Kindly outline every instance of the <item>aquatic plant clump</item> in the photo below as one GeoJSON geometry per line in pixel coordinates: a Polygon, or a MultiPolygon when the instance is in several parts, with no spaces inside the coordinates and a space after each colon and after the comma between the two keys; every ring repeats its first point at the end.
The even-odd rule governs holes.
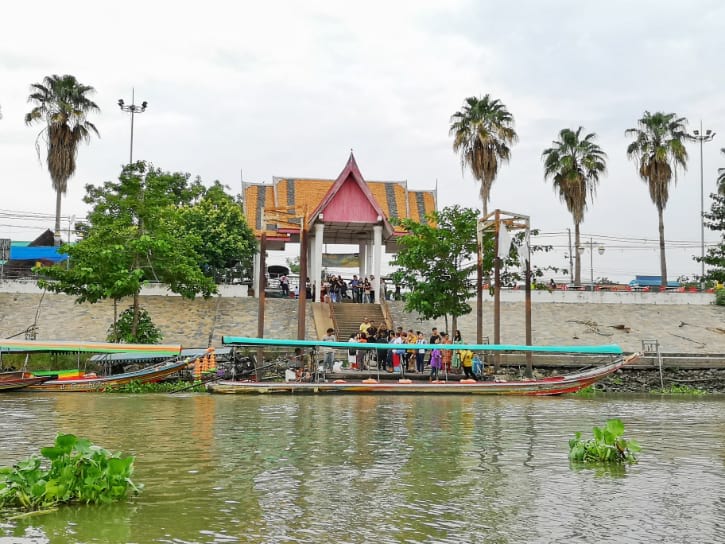
{"type": "Polygon", "coordinates": [[[580,431],[569,442],[569,459],[574,462],[598,464],[605,463],[633,463],[637,462],[635,454],[641,450],[640,445],[634,440],[628,440],[623,437],[624,431],[624,425],[620,419],[609,419],[604,428],[594,427],[593,432],[594,437],[589,440],[582,440],[580,431]]]}
{"type": "Polygon", "coordinates": [[[78,438],[73,434],[57,435],[54,446],[41,448],[41,456],[50,462],[49,468],[43,468],[42,458],[32,456],[11,467],[0,467],[0,508],[20,508],[31,511],[51,508],[64,503],[78,502],[87,504],[108,503],[124,499],[130,491],[137,493],[141,490],[131,480],[134,460],[133,456],[121,457],[120,453],[113,454],[83,438],[78,438]]]}

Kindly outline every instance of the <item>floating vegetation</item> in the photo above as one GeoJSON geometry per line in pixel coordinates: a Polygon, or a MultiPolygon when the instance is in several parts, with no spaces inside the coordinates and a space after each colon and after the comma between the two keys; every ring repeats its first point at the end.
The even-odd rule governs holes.
{"type": "Polygon", "coordinates": [[[624,425],[620,419],[609,419],[604,428],[593,427],[593,439],[585,441],[581,438],[581,432],[577,432],[574,438],[569,440],[569,459],[574,462],[591,464],[610,463],[633,463],[637,461],[635,454],[641,450],[640,445],[634,440],[628,440],[623,437],[624,431],[624,425]]]}
{"type": "Polygon", "coordinates": [[[57,435],[54,446],[41,448],[41,456],[50,462],[50,468],[42,468],[43,460],[35,455],[12,466],[0,468],[0,508],[19,508],[30,511],[52,508],[61,504],[75,502],[87,504],[108,503],[124,499],[129,491],[137,493],[141,490],[131,480],[134,460],[133,456],[122,457],[119,453],[113,454],[83,438],[71,434],[57,435]]]}
{"type": "Polygon", "coordinates": [[[592,385],[590,385],[579,390],[571,394],[574,396],[582,397],[586,398],[595,396],[602,393],[592,385]]]}
{"type": "Polygon", "coordinates": [[[181,390],[189,392],[206,392],[205,382],[201,381],[196,381],[191,383],[175,381],[163,382],[141,382],[135,380],[126,384],[116,387],[107,389],[106,392],[113,393],[173,393],[181,390]]]}
{"type": "Polygon", "coordinates": [[[675,395],[684,395],[701,396],[707,394],[707,391],[699,388],[688,385],[672,384],[667,387],[660,389],[654,389],[652,392],[656,394],[675,395]]]}

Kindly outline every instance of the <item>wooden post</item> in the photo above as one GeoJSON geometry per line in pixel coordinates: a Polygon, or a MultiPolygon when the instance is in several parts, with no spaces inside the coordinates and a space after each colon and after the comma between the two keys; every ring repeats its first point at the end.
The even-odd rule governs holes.
{"type": "Polygon", "coordinates": [[[306,326],[305,322],[306,314],[306,290],[307,268],[307,246],[306,213],[301,222],[300,239],[300,261],[298,310],[298,320],[297,339],[304,340],[306,336],[306,326]]]}
{"type": "MultiPolygon", "coordinates": [[[[531,298],[531,271],[529,257],[528,255],[523,257],[526,259],[525,276],[526,280],[525,295],[525,323],[526,345],[531,347],[532,343],[531,298]]],[[[533,375],[533,355],[531,351],[526,351],[526,377],[531,378],[533,375]]]]}
{"type": "MultiPolygon", "coordinates": [[[[499,250],[500,209],[495,211],[495,227],[494,232],[495,236],[494,251],[494,339],[494,344],[500,344],[500,309],[501,305],[500,292],[500,273],[501,261],[498,256],[499,250]]],[[[494,356],[494,370],[498,371],[500,363],[500,352],[496,352],[494,356]]]]}
{"type": "Polygon", "coordinates": [[[482,236],[477,236],[478,240],[477,247],[477,267],[476,288],[477,294],[476,327],[476,343],[481,345],[483,338],[483,297],[482,293],[483,283],[483,257],[482,259],[483,246],[482,242],[483,238],[482,236]]]}
{"type": "MultiPolygon", "coordinates": [[[[259,279],[258,308],[258,323],[257,338],[264,338],[265,308],[265,304],[266,294],[265,290],[266,286],[266,232],[262,231],[260,239],[259,279]]],[[[257,363],[255,366],[255,370],[257,381],[261,379],[259,371],[260,367],[264,365],[264,350],[261,346],[257,351],[257,363]]]]}

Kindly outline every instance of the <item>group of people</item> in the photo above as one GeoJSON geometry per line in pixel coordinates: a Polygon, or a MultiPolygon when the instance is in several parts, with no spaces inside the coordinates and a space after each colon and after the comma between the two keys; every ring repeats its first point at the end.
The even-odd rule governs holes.
{"type": "MultiPolygon", "coordinates": [[[[359,303],[374,303],[376,294],[373,286],[375,278],[374,275],[359,278],[355,274],[348,284],[341,276],[329,275],[322,284],[321,295],[321,301],[325,301],[327,296],[334,303],[341,302],[345,299],[350,299],[354,302],[359,303]]],[[[385,292],[384,281],[381,277],[381,292],[385,292]]]]}
{"type": "Polygon", "coordinates": [[[394,330],[388,330],[384,322],[376,326],[366,317],[361,324],[358,332],[349,338],[348,342],[365,343],[389,344],[392,348],[379,348],[375,350],[355,349],[348,349],[348,360],[352,367],[361,370],[367,370],[373,355],[379,369],[391,372],[410,373],[425,373],[426,363],[430,368],[430,380],[438,380],[443,372],[447,374],[458,374],[462,372],[467,379],[478,379],[474,370],[474,353],[469,349],[442,349],[438,348],[428,349],[414,346],[427,344],[434,345],[459,344],[463,343],[460,331],[456,330],[452,338],[447,332],[440,332],[434,326],[428,339],[421,331],[405,330],[401,326],[394,330]]]}
{"type": "MultiPolygon", "coordinates": [[[[447,332],[440,332],[434,326],[428,338],[421,331],[405,330],[401,326],[394,330],[388,330],[385,322],[375,325],[366,317],[361,324],[357,333],[351,335],[348,341],[352,343],[365,343],[388,344],[389,348],[364,349],[352,348],[348,349],[348,362],[353,369],[368,370],[371,363],[375,361],[377,368],[389,372],[424,374],[427,366],[430,370],[429,380],[434,381],[439,380],[443,374],[462,374],[465,379],[477,380],[481,362],[470,349],[449,349],[416,347],[420,345],[436,345],[463,344],[460,331],[456,330],[452,338],[447,332]],[[473,367],[479,365],[478,370],[473,367]]],[[[329,373],[333,371],[335,350],[331,347],[323,345],[316,353],[313,349],[309,354],[304,354],[301,348],[296,348],[291,362],[296,374],[296,381],[312,381],[319,372],[329,373]]],[[[336,342],[337,338],[333,329],[329,327],[322,339],[323,342],[336,342]]]]}

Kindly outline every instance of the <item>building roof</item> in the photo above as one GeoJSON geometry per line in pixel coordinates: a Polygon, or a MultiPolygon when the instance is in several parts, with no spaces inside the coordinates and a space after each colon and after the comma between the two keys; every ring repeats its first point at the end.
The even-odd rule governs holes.
{"type": "Polygon", "coordinates": [[[365,181],[352,153],[337,180],[312,178],[274,177],[271,185],[244,183],[244,210],[248,222],[258,237],[265,230],[268,240],[281,242],[298,240],[299,226],[303,215],[307,216],[309,228],[322,215],[327,225],[329,221],[325,210],[334,210],[334,219],[339,226],[347,222],[339,215],[346,212],[335,201],[336,196],[343,193],[359,198],[358,207],[350,212],[349,224],[370,223],[359,208],[367,205],[379,215],[384,226],[384,238],[388,239],[405,233],[401,227],[391,225],[390,219],[410,219],[420,222],[426,222],[425,216],[436,210],[436,191],[408,190],[407,181],[365,181]]]}

